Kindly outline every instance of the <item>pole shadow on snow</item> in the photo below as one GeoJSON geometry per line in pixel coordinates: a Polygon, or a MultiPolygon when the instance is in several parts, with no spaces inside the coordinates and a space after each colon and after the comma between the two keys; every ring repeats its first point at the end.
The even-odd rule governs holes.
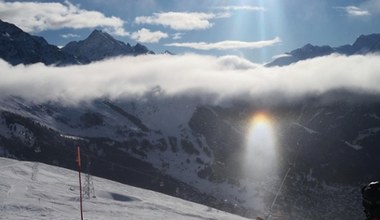
{"type": "Polygon", "coordinates": [[[100,197],[106,199],[111,199],[116,201],[125,202],[136,202],[141,201],[141,200],[135,197],[125,195],[118,193],[111,192],[107,192],[103,191],[104,192],[99,192],[97,193],[97,197],[100,197]]]}

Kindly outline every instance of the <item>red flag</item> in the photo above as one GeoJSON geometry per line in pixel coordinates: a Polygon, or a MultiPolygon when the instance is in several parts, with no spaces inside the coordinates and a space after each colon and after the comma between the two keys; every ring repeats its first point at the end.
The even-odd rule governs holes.
{"type": "Polygon", "coordinates": [[[80,208],[81,216],[81,220],[83,220],[83,216],[82,199],[82,193],[81,176],[81,163],[80,152],[80,148],[78,144],[76,154],[76,162],[78,166],[79,180],[80,197],[80,208]]]}
{"type": "Polygon", "coordinates": [[[76,158],[76,162],[78,166],[78,168],[81,168],[81,163],[80,152],[80,148],[81,147],[77,146],[76,158]]]}

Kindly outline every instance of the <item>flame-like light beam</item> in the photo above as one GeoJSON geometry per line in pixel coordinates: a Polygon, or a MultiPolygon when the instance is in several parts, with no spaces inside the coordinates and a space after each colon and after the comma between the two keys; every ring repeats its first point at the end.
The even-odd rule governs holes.
{"type": "Polygon", "coordinates": [[[277,171],[278,162],[277,153],[277,143],[275,134],[274,123],[270,116],[265,112],[259,112],[255,113],[250,122],[247,134],[246,143],[245,156],[245,172],[247,176],[255,179],[261,181],[271,176],[276,175],[277,171]]]}

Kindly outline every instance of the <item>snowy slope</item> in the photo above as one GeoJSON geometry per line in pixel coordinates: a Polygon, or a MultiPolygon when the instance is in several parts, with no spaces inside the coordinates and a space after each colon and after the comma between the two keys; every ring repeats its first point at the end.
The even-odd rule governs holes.
{"type": "MultiPolygon", "coordinates": [[[[26,162],[0,158],[0,219],[53,219],[57,220],[62,219],[80,219],[78,192],[78,177],[76,172],[61,168],[34,162],[26,162]]],[[[205,219],[209,220],[226,219],[246,219],[241,217],[207,207],[202,205],[196,204],[155,192],[137,188],[100,178],[93,178],[96,195],[97,198],[85,199],[83,207],[84,211],[84,219],[90,219],[94,220],[99,219],[172,219],[205,219]]]]}
{"type": "Polygon", "coordinates": [[[58,104],[49,103],[42,105],[34,105],[15,98],[0,103],[0,155],[28,160],[36,160],[69,168],[73,162],[66,159],[74,154],[71,148],[79,144],[84,152],[92,158],[93,173],[98,171],[97,175],[140,187],[144,187],[250,217],[266,216],[287,168],[291,165],[291,171],[273,209],[278,218],[272,219],[333,219],[344,216],[351,219],[362,216],[360,192],[360,185],[373,179],[376,172],[370,167],[375,167],[379,153],[376,147],[379,139],[379,121],[377,117],[380,105],[319,105],[314,103],[307,103],[291,108],[285,106],[291,113],[285,114],[272,113],[277,122],[276,132],[281,146],[282,154],[278,166],[280,172],[276,175],[266,175],[259,179],[252,179],[247,175],[235,175],[240,169],[238,165],[244,163],[243,158],[234,158],[230,146],[236,146],[236,151],[242,151],[245,129],[252,110],[248,107],[209,106],[195,99],[161,99],[155,96],[136,100],[95,101],[77,106],[62,106],[58,104]],[[118,169],[114,170],[114,164],[118,165],[118,169]],[[136,177],[136,173],[144,173],[136,177]]]}
{"type": "MultiPolygon", "coordinates": [[[[213,182],[205,178],[200,178],[199,173],[210,168],[215,161],[214,152],[209,150],[207,155],[208,145],[203,137],[194,133],[188,125],[200,101],[189,98],[162,99],[153,97],[149,97],[142,100],[108,102],[104,101],[98,101],[77,107],[67,107],[56,105],[36,106],[14,99],[8,102],[1,103],[0,110],[15,112],[27,118],[32,118],[47,127],[58,131],[64,138],[82,138],[90,140],[92,138],[109,138],[111,142],[120,142],[125,147],[120,147],[120,151],[152,164],[154,168],[161,171],[162,175],[169,175],[211,196],[219,199],[223,203],[227,202],[235,206],[241,206],[254,209],[254,213],[259,210],[262,214],[266,209],[263,199],[268,192],[274,189],[280,180],[276,177],[271,177],[257,183],[250,180],[241,180],[242,185],[235,185],[225,181],[213,182]],[[101,115],[102,123],[94,126],[85,126],[80,118],[89,113],[101,115]],[[149,131],[144,132],[127,118],[125,114],[134,115],[149,131]],[[132,139],[139,143],[134,147],[130,147],[132,139]],[[190,146],[191,150],[184,150],[184,144],[190,146]],[[117,112],[109,106],[120,109],[117,112]],[[134,153],[135,151],[142,152],[141,155],[134,153]],[[141,139],[135,136],[142,134],[141,139]],[[166,150],[160,150],[160,145],[166,150]],[[152,146],[151,149],[145,145],[152,146]],[[130,134],[138,134],[133,136],[130,134]]],[[[0,120],[0,135],[5,134],[9,137],[23,137],[22,142],[33,140],[33,133],[18,123],[11,123],[10,127],[0,120]]],[[[243,133],[224,120],[223,124],[232,129],[237,133],[243,133]]],[[[217,113],[210,108],[206,108],[218,117],[217,113]]],[[[97,152],[104,152],[98,148],[97,152]]]]}

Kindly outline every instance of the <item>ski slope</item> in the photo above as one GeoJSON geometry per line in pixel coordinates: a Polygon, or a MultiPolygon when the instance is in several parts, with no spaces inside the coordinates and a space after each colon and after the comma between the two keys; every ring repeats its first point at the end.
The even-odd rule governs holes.
{"type": "MultiPolygon", "coordinates": [[[[0,219],[13,220],[37,219],[56,220],[69,220],[80,219],[79,200],[78,174],[73,171],[40,163],[13,160],[0,157],[0,219]]],[[[133,219],[144,220],[153,219],[158,220],[162,219],[189,220],[199,219],[210,220],[241,220],[245,218],[197,204],[159,193],[126,185],[100,178],[94,177],[93,181],[95,189],[96,198],[84,199],[83,203],[84,219],[93,220],[119,220],[133,219]]]]}

